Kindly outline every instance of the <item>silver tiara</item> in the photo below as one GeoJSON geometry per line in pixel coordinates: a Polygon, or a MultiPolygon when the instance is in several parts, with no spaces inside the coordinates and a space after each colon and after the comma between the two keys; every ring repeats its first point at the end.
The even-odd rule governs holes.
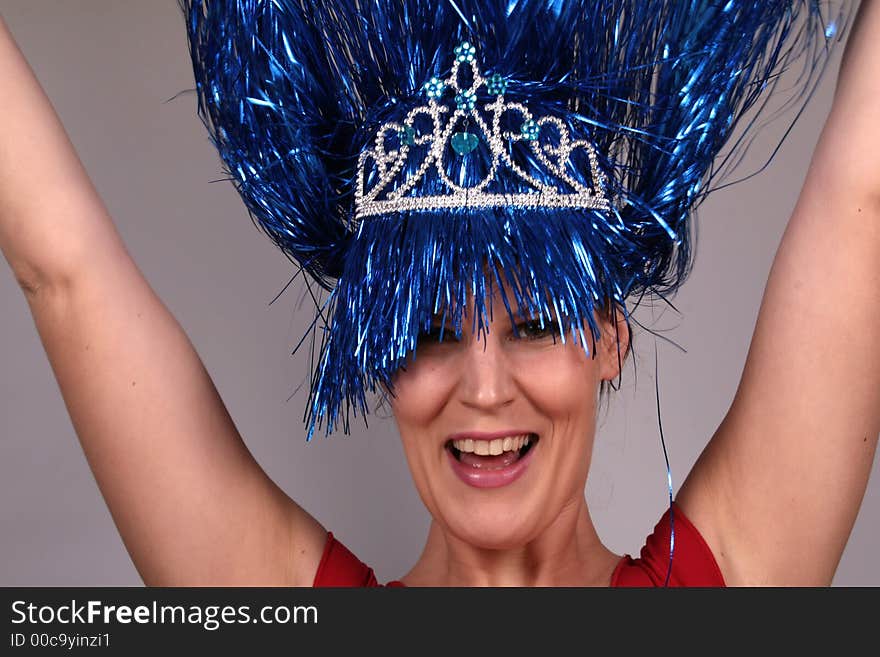
{"type": "Polygon", "coordinates": [[[402,123],[392,122],[383,124],[376,135],[374,148],[361,152],[358,163],[355,197],[355,219],[403,211],[471,207],[580,208],[607,210],[611,206],[604,194],[606,179],[599,169],[594,148],[588,141],[572,139],[563,120],[549,116],[535,119],[524,104],[504,101],[508,82],[497,73],[483,79],[475,60],[475,47],[467,41],[455,47],[455,60],[449,77],[445,80],[434,77],[423,87],[429,104],[411,109],[402,123]],[[465,157],[479,146],[480,136],[467,130],[471,120],[486,138],[492,157],[491,169],[484,179],[472,186],[461,186],[450,179],[445,170],[443,159],[450,145],[458,157],[465,157]],[[547,168],[555,184],[547,184],[530,175],[514,162],[504,143],[527,141],[538,162],[547,168]],[[583,149],[587,152],[593,186],[589,187],[575,179],[566,171],[571,153],[577,149],[583,149]],[[490,187],[504,167],[533,188],[525,193],[492,193],[490,187]],[[390,186],[410,157],[410,146],[430,145],[415,173],[394,188],[390,186]],[[417,186],[432,167],[448,189],[447,193],[436,195],[418,195],[417,186]],[[522,120],[520,132],[500,131],[501,116],[508,111],[518,112],[522,120]],[[482,86],[495,100],[483,107],[490,116],[491,129],[477,108],[477,91],[482,86]],[[459,87],[458,74],[461,64],[470,64],[474,80],[468,88],[459,87]],[[540,132],[550,126],[556,129],[559,141],[556,145],[539,141],[540,132]],[[444,124],[443,115],[449,114],[451,107],[440,103],[449,89],[454,93],[455,110],[444,124]],[[430,118],[432,128],[423,134],[417,133],[416,121],[421,115],[430,118]],[[365,190],[367,173],[378,173],[375,183],[365,190]],[[396,137],[396,144],[388,151],[385,140],[390,136],[396,137]],[[463,118],[463,129],[455,129],[463,118]],[[376,169],[366,170],[369,162],[376,169]]]}

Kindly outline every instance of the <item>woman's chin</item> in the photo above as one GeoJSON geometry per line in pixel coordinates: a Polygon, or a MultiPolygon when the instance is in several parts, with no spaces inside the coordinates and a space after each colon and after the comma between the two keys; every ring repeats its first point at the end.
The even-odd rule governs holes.
{"type": "Polygon", "coordinates": [[[490,550],[501,550],[517,548],[525,545],[539,533],[538,528],[528,521],[526,515],[522,513],[486,509],[478,510],[464,510],[448,520],[447,528],[455,537],[473,547],[490,550]]]}

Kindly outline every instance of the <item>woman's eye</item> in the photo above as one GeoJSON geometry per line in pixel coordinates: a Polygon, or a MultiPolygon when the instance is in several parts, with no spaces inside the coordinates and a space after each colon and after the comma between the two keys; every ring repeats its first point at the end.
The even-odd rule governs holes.
{"type": "Polygon", "coordinates": [[[540,320],[531,320],[517,325],[517,330],[521,338],[530,339],[539,339],[549,337],[553,337],[554,341],[559,334],[555,323],[549,321],[545,321],[542,327],[540,320]]]}
{"type": "Polygon", "coordinates": [[[430,330],[426,332],[422,332],[418,337],[418,341],[419,345],[424,344],[455,342],[456,338],[454,329],[450,327],[445,327],[438,325],[436,326],[432,326],[430,330]]]}

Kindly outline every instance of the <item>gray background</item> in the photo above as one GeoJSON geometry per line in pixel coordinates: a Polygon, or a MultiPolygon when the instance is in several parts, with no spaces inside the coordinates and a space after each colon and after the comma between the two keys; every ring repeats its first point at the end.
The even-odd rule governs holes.
{"type": "MultiPolygon", "coordinates": [[[[429,520],[412,485],[392,419],[373,416],[368,430],[355,423],[353,435],[304,442],[305,387],[286,401],[308,373],[308,354],[288,355],[309,321],[308,304],[297,310],[301,289],[290,290],[272,305],[268,305],[292,274],[290,263],[251,222],[230,183],[209,184],[221,174],[219,162],[198,119],[192,93],[164,102],[192,85],[183,23],[175,0],[0,0],[0,10],[53,102],[137,264],[193,341],[249,448],[274,480],[376,570],[380,581],[404,575],[420,553],[429,520]]],[[[830,104],[837,59],[771,168],[763,175],[712,196],[701,209],[698,255],[693,276],[674,300],[678,314],[660,305],[640,310],[637,317],[687,351],[657,339],[663,431],[669,449],[674,483],[678,486],[728,408],[740,376],[769,268],[830,104]]],[[[82,454],[22,294],[7,266],[0,270],[0,585],[141,585],[129,559],[82,454]]],[[[666,473],[655,411],[654,336],[637,330],[635,360],[626,365],[624,382],[601,422],[587,494],[600,535],[614,552],[636,554],[667,503],[666,473]]],[[[880,484],[876,462],[865,500],[834,582],[838,585],[880,585],[880,484]]],[[[756,169],[785,125],[774,123],[750,155],[746,168],[756,169]]]]}

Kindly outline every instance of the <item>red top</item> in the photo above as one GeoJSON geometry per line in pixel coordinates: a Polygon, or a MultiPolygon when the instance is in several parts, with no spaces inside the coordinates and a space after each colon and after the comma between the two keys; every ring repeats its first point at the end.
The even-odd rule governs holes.
{"type": "MultiPolygon", "coordinates": [[[[724,587],[725,582],[712,553],[699,532],[676,506],[671,520],[674,527],[674,539],[673,566],[669,581],[669,586],[710,587],[724,587]]],[[[634,559],[626,554],[618,563],[612,575],[610,587],[648,587],[663,586],[666,580],[670,549],[670,513],[667,509],[647,540],[638,558],[634,559]]],[[[328,537],[313,585],[317,587],[379,587],[374,571],[363,563],[328,531],[328,537]]],[[[395,580],[387,583],[388,587],[404,587],[403,583],[395,580]]]]}

